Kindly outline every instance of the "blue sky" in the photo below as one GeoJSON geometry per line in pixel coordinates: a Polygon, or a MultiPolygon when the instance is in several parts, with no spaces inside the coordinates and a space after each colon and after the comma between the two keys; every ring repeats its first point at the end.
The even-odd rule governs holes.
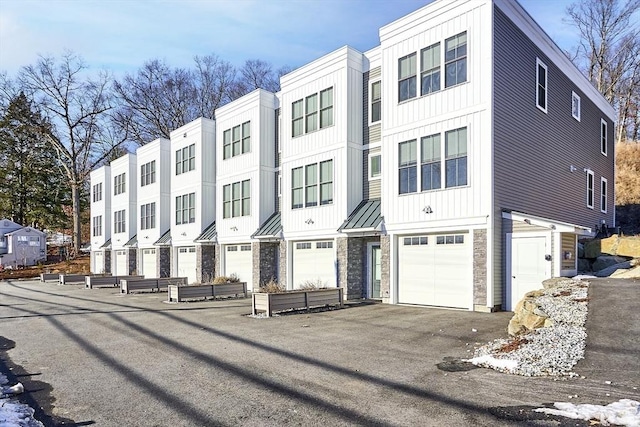
{"type": "MultiPolygon", "coordinates": [[[[174,66],[192,67],[194,55],[216,54],[221,58],[239,66],[247,59],[261,59],[272,63],[277,68],[284,65],[298,67],[347,44],[364,51],[378,45],[378,28],[425,5],[427,0],[126,0],[0,0],[0,71],[13,76],[21,66],[35,63],[38,54],[60,55],[66,48],[81,55],[92,69],[105,68],[119,75],[125,72],[134,73],[147,59],[162,58],[174,66]]],[[[576,43],[574,31],[562,22],[565,8],[572,0],[519,0],[525,8],[562,49],[568,50],[576,43]]]]}

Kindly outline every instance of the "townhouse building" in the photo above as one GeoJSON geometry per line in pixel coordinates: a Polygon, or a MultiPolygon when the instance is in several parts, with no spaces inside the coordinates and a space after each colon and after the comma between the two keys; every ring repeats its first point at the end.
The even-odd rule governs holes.
{"type": "Polygon", "coordinates": [[[111,273],[111,171],[110,165],[106,165],[94,170],[90,172],[91,222],[91,250],[90,254],[91,258],[90,263],[92,272],[98,274],[107,274],[111,273]]]}
{"type": "Polygon", "coordinates": [[[180,218],[156,244],[170,245],[173,259],[170,275],[187,275],[197,281],[203,280],[202,264],[210,276],[235,274],[254,289],[272,278],[292,289],[313,285],[344,288],[345,299],[370,298],[392,303],[447,307],[481,311],[510,310],[526,291],[539,288],[543,279],[577,273],[577,238],[592,235],[596,227],[615,225],[613,186],[614,157],[612,108],[516,0],[436,1],[379,29],[380,44],[363,54],[347,45],[281,77],[281,91],[273,94],[259,89],[217,110],[217,125],[202,118],[172,133],[171,210],[180,218]],[[195,159],[204,160],[207,147],[212,148],[209,157],[188,180],[176,173],[190,131],[197,128],[195,159]],[[185,194],[194,194],[198,225],[188,226],[183,223],[185,194]]]}
{"type": "Polygon", "coordinates": [[[138,215],[137,202],[137,159],[135,154],[127,154],[113,161],[110,166],[112,186],[111,199],[111,212],[113,228],[111,230],[111,274],[116,275],[129,275],[137,272],[137,243],[136,239],[138,215]]]}

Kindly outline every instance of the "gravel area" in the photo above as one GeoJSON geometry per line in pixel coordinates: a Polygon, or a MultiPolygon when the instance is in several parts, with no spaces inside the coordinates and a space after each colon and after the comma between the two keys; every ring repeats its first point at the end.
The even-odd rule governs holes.
{"type": "Polygon", "coordinates": [[[507,339],[498,339],[476,349],[473,358],[468,361],[477,365],[494,369],[502,372],[526,376],[577,376],[572,370],[576,363],[584,357],[586,334],[585,325],[587,316],[588,290],[589,281],[578,279],[568,279],[557,284],[559,285],[544,290],[544,294],[535,299],[537,303],[553,322],[551,326],[541,328],[524,335],[507,339]]]}

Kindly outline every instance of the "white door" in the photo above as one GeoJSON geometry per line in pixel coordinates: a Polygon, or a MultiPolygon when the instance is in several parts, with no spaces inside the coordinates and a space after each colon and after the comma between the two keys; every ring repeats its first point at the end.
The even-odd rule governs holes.
{"type": "Polygon", "coordinates": [[[157,249],[152,248],[150,249],[142,249],[141,254],[142,258],[140,263],[142,270],[140,274],[144,275],[146,279],[147,278],[157,278],[156,250],[157,249]]]}
{"type": "Polygon", "coordinates": [[[508,304],[507,310],[512,311],[523,296],[530,291],[543,288],[542,282],[551,277],[551,262],[545,259],[546,255],[550,253],[547,248],[547,237],[543,236],[514,236],[511,240],[511,255],[510,300],[508,304]]]}
{"type": "Polygon", "coordinates": [[[369,254],[369,270],[368,274],[369,280],[368,292],[369,298],[376,299],[382,298],[381,289],[381,274],[382,270],[381,253],[382,253],[380,244],[371,244],[368,246],[369,254]]]}
{"type": "Polygon", "coordinates": [[[312,284],[321,287],[336,287],[335,254],[333,245],[333,241],[308,241],[304,242],[294,242],[293,247],[293,288],[297,289],[307,284],[312,284]]]}
{"type": "Polygon", "coordinates": [[[470,248],[469,233],[453,233],[436,235],[406,236],[400,237],[398,243],[398,302],[402,303],[461,308],[470,308],[472,304],[473,286],[471,253],[470,248]]]}
{"type": "Polygon", "coordinates": [[[233,274],[237,276],[241,282],[247,282],[247,290],[253,290],[252,282],[253,274],[253,262],[251,244],[241,244],[239,245],[229,245],[225,246],[225,276],[230,276],[233,274]]]}
{"type": "Polygon", "coordinates": [[[129,273],[127,267],[127,259],[125,250],[116,250],[115,253],[115,264],[114,262],[115,267],[113,275],[119,276],[128,275],[129,273]]]}
{"type": "Polygon", "coordinates": [[[178,247],[177,266],[177,277],[188,277],[188,283],[194,283],[196,280],[196,268],[197,264],[196,259],[196,247],[178,247]]]}
{"type": "Polygon", "coordinates": [[[102,274],[104,271],[104,252],[100,251],[96,252],[94,252],[94,265],[92,271],[95,274],[102,274]]]}

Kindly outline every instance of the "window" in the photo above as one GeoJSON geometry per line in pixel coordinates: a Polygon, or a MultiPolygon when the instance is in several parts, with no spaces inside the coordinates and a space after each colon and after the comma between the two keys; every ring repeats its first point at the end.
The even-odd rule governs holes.
{"type": "Polygon", "coordinates": [[[226,159],[231,157],[231,129],[229,129],[223,132],[223,159],[226,159]]]}
{"type": "Polygon", "coordinates": [[[118,195],[124,193],[126,190],[126,175],[127,174],[123,173],[118,175],[114,178],[114,195],[118,195]]]}
{"type": "Polygon", "coordinates": [[[576,119],[578,121],[580,121],[581,113],[581,107],[580,98],[576,93],[572,91],[572,117],[576,119]]]}
{"type": "Polygon", "coordinates": [[[428,243],[428,237],[426,236],[415,236],[413,237],[407,237],[403,238],[403,245],[408,246],[427,245],[428,243]]]}
{"type": "Polygon", "coordinates": [[[304,127],[303,104],[303,100],[299,100],[292,103],[292,137],[301,136],[304,132],[304,127]]]}
{"type": "Polygon", "coordinates": [[[399,59],[399,102],[401,102],[416,97],[416,53],[411,54],[399,59]]]}
{"type": "Polygon", "coordinates": [[[440,134],[437,134],[421,138],[421,191],[427,191],[441,188],[441,138],[440,134]]]}
{"type": "Polygon", "coordinates": [[[333,160],[328,160],[319,163],[315,163],[292,169],[292,209],[329,204],[333,203],[333,160]]]}
{"type": "Polygon", "coordinates": [[[250,215],[250,180],[244,180],[244,181],[228,184],[223,187],[223,218],[237,217],[250,215]]]}
{"type": "Polygon", "coordinates": [[[607,122],[603,119],[601,119],[601,153],[606,156],[608,151],[607,150],[608,146],[607,142],[608,142],[607,122]]]}
{"type": "Polygon", "coordinates": [[[450,87],[465,82],[467,77],[467,40],[466,31],[457,35],[445,40],[445,87],[450,87]]]}
{"type": "Polygon", "coordinates": [[[423,95],[440,90],[440,42],[426,48],[421,51],[421,95],[423,95]]]}
{"type": "Polygon", "coordinates": [[[445,133],[445,154],[446,158],[445,165],[445,184],[447,188],[467,185],[467,128],[461,128],[455,130],[449,131],[445,133]]]}
{"type": "Polygon", "coordinates": [[[141,178],[141,187],[154,183],[155,183],[155,160],[150,162],[142,165],[140,174],[141,178]]]}
{"type": "Polygon", "coordinates": [[[296,249],[311,249],[311,242],[302,242],[300,243],[296,243],[296,249]]]}
{"type": "Polygon", "coordinates": [[[246,122],[242,124],[242,140],[241,153],[246,153],[250,152],[251,148],[251,129],[250,122],[246,122]]]}
{"type": "Polygon", "coordinates": [[[399,193],[402,194],[417,192],[417,171],[416,148],[416,140],[399,143],[399,193]]]}
{"type": "Polygon", "coordinates": [[[608,183],[606,178],[602,177],[601,178],[601,212],[606,213],[607,211],[607,195],[608,191],[607,186],[608,183]]]}
{"type": "Polygon", "coordinates": [[[176,197],[176,225],[191,223],[195,223],[195,193],[191,193],[176,197]]]}
{"type": "Polygon", "coordinates": [[[140,226],[141,230],[151,229],[155,229],[155,202],[153,203],[145,204],[140,206],[140,226]]]}
{"type": "Polygon", "coordinates": [[[436,240],[436,244],[439,245],[460,244],[464,244],[464,235],[444,235],[442,236],[437,236],[436,240]]]}
{"type": "Polygon", "coordinates": [[[536,92],[536,104],[539,109],[546,113],[547,113],[547,66],[538,59],[536,59],[536,82],[537,87],[536,92]]]}
{"type": "Polygon", "coordinates": [[[369,154],[369,180],[376,179],[380,179],[381,175],[381,154],[369,154]]]}
{"type": "Polygon", "coordinates": [[[101,215],[99,216],[93,217],[92,222],[92,233],[94,237],[98,236],[102,236],[102,217],[101,215]]]}
{"type": "Polygon", "coordinates": [[[587,190],[587,207],[591,209],[595,208],[594,207],[594,172],[590,170],[587,170],[587,180],[586,184],[587,190]]]}
{"type": "Polygon", "coordinates": [[[378,81],[371,84],[371,93],[370,97],[371,103],[371,107],[370,120],[372,124],[381,120],[381,83],[382,82],[378,81]]]}
{"type": "Polygon", "coordinates": [[[329,88],[320,92],[320,129],[325,128],[333,125],[333,88],[329,88]]]}
{"type": "Polygon", "coordinates": [[[102,200],[102,183],[98,183],[93,186],[93,202],[96,202],[102,200]]]}
{"type": "Polygon", "coordinates": [[[307,97],[305,103],[306,116],[305,117],[305,128],[307,133],[317,130],[318,126],[318,94],[314,94],[307,97]]]}
{"type": "Polygon", "coordinates": [[[183,148],[176,151],[176,175],[178,175],[191,171],[195,169],[195,143],[183,148]]]}
{"type": "Polygon", "coordinates": [[[333,247],[333,242],[331,241],[326,241],[322,242],[316,242],[316,248],[319,249],[332,249],[333,247]]]}
{"type": "Polygon", "coordinates": [[[126,210],[119,210],[121,211],[116,211],[114,214],[114,233],[124,233],[126,230],[126,210]]]}

